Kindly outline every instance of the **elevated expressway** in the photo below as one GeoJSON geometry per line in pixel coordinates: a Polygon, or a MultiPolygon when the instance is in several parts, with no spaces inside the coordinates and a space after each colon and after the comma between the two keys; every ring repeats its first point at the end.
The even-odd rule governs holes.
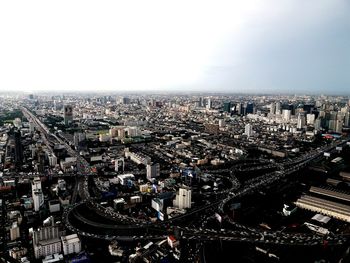
{"type": "MultiPolygon", "coordinates": [[[[253,193],[254,192],[293,175],[294,173],[303,168],[311,162],[319,158],[326,152],[332,151],[338,146],[344,145],[348,140],[343,140],[310,152],[298,158],[284,163],[274,164],[278,167],[278,171],[268,173],[248,181],[242,186],[232,173],[231,176],[232,187],[219,193],[220,198],[210,204],[191,210],[187,213],[161,222],[152,223],[144,220],[123,215],[100,205],[92,198],[87,193],[83,202],[70,208],[65,211],[65,219],[67,227],[71,230],[86,236],[103,239],[110,240],[114,239],[122,241],[126,241],[162,239],[170,233],[177,231],[180,233],[182,239],[189,240],[221,240],[225,241],[294,246],[323,246],[325,242],[329,245],[342,245],[349,241],[349,237],[342,235],[332,235],[322,236],[309,234],[293,233],[284,233],[277,231],[266,231],[238,224],[224,214],[228,203],[253,193]],[[181,223],[193,216],[209,211],[214,210],[222,214],[226,222],[232,225],[234,230],[226,229],[219,230],[183,227],[181,223]],[[100,216],[111,222],[103,222],[106,220],[93,220],[81,213],[81,206],[86,206],[100,216]],[[80,229],[82,224],[86,228],[80,229]]],[[[270,166],[269,164],[264,164],[263,167],[270,166]]]]}

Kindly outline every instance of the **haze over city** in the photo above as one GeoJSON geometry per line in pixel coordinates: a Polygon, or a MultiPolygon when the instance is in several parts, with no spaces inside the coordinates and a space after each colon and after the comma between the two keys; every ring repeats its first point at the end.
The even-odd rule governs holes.
{"type": "Polygon", "coordinates": [[[268,1],[249,0],[244,1],[106,1],[99,3],[92,1],[62,1],[58,2],[40,1],[5,1],[0,4],[0,91],[6,91],[138,91],[187,91],[301,93],[349,94],[350,75],[348,71],[350,64],[350,2],[341,0],[283,1],[268,1]]]}

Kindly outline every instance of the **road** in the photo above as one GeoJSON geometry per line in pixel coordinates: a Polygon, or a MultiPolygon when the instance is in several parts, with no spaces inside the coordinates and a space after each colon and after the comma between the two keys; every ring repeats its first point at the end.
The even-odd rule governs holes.
{"type": "MultiPolygon", "coordinates": [[[[119,225],[97,222],[88,219],[78,213],[75,207],[67,211],[65,219],[69,227],[75,231],[82,232],[70,222],[70,217],[89,225],[92,229],[94,227],[106,230],[117,230],[120,231],[108,236],[87,233],[97,238],[108,239],[114,238],[123,240],[148,239],[147,231],[156,228],[160,231],[167,232],[170,224],[173,228],[181,231],[183,239],[210,240],[222,240],[236,242],[242,242],[272,244],[278,245],[319,246],[327,242],[328,245],[341,245],[348,241],[348,237],[341,235],[333,235],[321,236],[309,234],[293,234],[276,231],[264,231],[238,224],[226,217],[229,222],[238,230],[226,230],[222,231],[209,229],[202,229],[184,228],[176,225],[177,222],[184,220],[196,214],[199,214],[212,208],[216,208],[224,215],[225,205],[234,200],[250,194],[290,176],[327,152],[334,150],[336,146],[341,146],[348,141],[342,141],[333,143],[316,150],[310,152],[293,160],[278,164],[277,163],[278,171],[268,173],[250,181],[241,186],[233,183],[234,187],[220,194],[222,198],[205,206],[200,207],[180,216],[161,222],[153,223],[123,215],[99,205],[93,199],[89,200],[89,206],[95,210],[100,215],[112,220],[119,221],[119,225]],[[128,229],[130,234],[125,235],[120,235],[121,229],[128,229]],[[145,230],[143,234],[135,234],[134,231],[138,232],[140,227],[145,230]]],[[[151,238],[156,238],[156,235],[150,235],[151,238]]]]}

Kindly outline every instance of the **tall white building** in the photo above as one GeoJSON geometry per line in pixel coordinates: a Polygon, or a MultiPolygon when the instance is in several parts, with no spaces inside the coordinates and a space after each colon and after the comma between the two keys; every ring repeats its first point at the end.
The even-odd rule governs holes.
{"type": "Polygon", "coordinates": [[[51,153],[48,154],[49,164],[51,167],[55,167],[57,164],[57,158],[55,154],[51,153]]]}
{"type": "Polygon", "coordinates": [[[270,105],[270,112],[271,114],[275,114],[276,112],[276,103],[272,102],[270,105]]]}
{"type": "Polygon", "coordinates": [[[341,120],[337,120],[336,123],[336,127],[335,131],[338,133],[342,133],[343,126],[343,122],[341,120]]]}
{"type": "Polygon", "coordinates": [[[64,255],[75,254],[81,252],[81,242],[77,234],[74,234],[70,235],[61,237],[63,250],[64,255]]]}
{"type": "Polygon", "coordinates": [[[245,127],[245,133],[244,134],[248,137],[252,136],[253,134],[252,125],[250,124],[246,124],[245,127]]]}
{"type": "Polygon", "coordinates": [[[191,188],[187,187],[183,187],[179,188],[179,191],[173,203],[174,206],[179,208],[180,209],[191,208],[191,188]]]}
{"type": "Polygon", "coordinates": [[[208,100],[207,98],[207,103],[206,107],[207,109],[211,109],[212,107],[212,102],[210,98],[208,100]]]}
{"type": "Polygon", "coordinates": [[[289,122],[291,118],[291,110],[285,109],[283,109],[282,112],[282,117],[284,121],[289,122]]]}
{"type": "Polygon", "coordinates": [[[34,205],[34,209],[36,212],[39,211],[40,207],[44,204],[44,195],[43,197],[41,182],[40,177],[35,177],[32,182],[32,196],[34,205]]]}
{"type": "Polygon", "coordinates": [[[17,222],[13,222],[13,223],[10,229],[10,237],[11,241],[13,241],[19,238],[20,236],[20,229],[17,222]]]}
{"type": "Polygon", "coordinates": [[[298,115],[297,122],[297,129],[302,129],[305,125],[305,116],[303,114],[299,113],[298,115]]]}
{"type": "Polygon", "coordinates": [[[276,102],[275,114],[281,114],[281,103],[280,102],[276,102]]]}
{"type": "Polygon", "coordinates": [[[306,116],[307,120],[306,121],[307,125],[314,125],[315,121],[315,114],[307,114],[306,116]]]}

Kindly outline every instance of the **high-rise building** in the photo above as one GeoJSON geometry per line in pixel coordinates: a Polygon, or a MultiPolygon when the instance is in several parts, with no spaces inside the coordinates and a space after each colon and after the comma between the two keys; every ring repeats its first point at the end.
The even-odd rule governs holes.
{"type": "Polygon", "coordinates": [[[65,125],[68,125],[72,123],[73,121],[73,107],[70,105],[64,105],[64,121],[65,125]]]}
{"type": "Polygon", "coordinates": [[[130,100],[131,102],[130,98],[126,97],[122,97],[119,99],[119,103],[122,104],[126,104],[124,105],[129,104],[130,104],[130,100]]]}
{"type": "Polygon", "coordinates": [[[204,106],[204,102],[203,97],[199,97],[199,107],[203,107],[204,106]]]}
{"type": "Polygon", "coordinates": [[[250,124],[246,124],[245,127],[245,133],[244,134],[248,137],[252,136],[253,134],[252,125],[250,124]]]}
{"type": "Polygon", "coordinates": [[[350,126],[350,114],[348,111],[346,114],[345,112],[344,122],[344,126],[350,126]]]}
{"type": "Polygon", "coordinates": [[[256,109],[254,103],[250,102],[248,103],[247,103],[245,107],[245,111],[244,115],[249,114],[255,114],[256,109]]]}
{"type": "Polygon", "coordinates": [[[36,212],[40,210],[40,208],[43,204],[44,203],[44,199],[42,191],[41,181],[39,177],[35,177],[32,182],[32,196],[34,204],[34,209],[36,212]]]}
{"type": "Polygon", "coordinates": [[[291,111],[291,115],[294,115],[295,113],[295,108],[293,104],[283,104],[282,107],[282,113],[283,115],[283,110],[289,110],[291,111]]]}
{"type": "Polygon", "coordinates": [[[191,189],[192,188],[183,186],[179,188],[179,191],[173,203],[174,206],[180,208],[180,209],[191,208],[191,189]]]}
{"type": "Polygon", "coordinates": [[[61,237],[63,250],[64,255],[75,254],[80,253],[81,251],[81,242],[77,234],[72,234],[70,235],[61,237]]]}
{"type": "Polygon", "coordinates": [[[312,104],[304,104],[303,106],[303,110],[307,112],[307,113],[311,113],[314,108],[314,105],[312,104]]]}
{"type": "Polygon", "coordinates": [[[300,113],[299,112],[297,119],[297,129],[302,129],[305,125],[305,118],[304,114],[300,113]]]}
{"type": "Polygon", "coordinates": [[[289,122],[291,118],[291,110],[287,109],[283,109],[282,112],[282,117],[284,121],[289,122]]]}
{"type": "Polygon", "coordinates": [[[23,150],[21,140],[21,134],[19,130],[17,130],[14,132],[15,150],[15,159],[16,165],[18,165],[22,164],[23,158],[23,150]]]}
{"type": "Polygon", "coordinates": [[[306,116],[307,120],[306,121],[307,125],[314,125],[315,121],[315,114],[307,114],[306,116]]]}
{"type": "Polygon", "coordinates": [[[19,238],[20,238],[20,229],[17,222],[13,222],[13,223],[10,229],[10,240],[13,241],[19,238]]]}
{"type": "Polygon", "coordinates": [[[342,120],[337,120],[336,123],[336,127],[335,131],[338,133],[342,133],[343,125],[343,124],[342,120]]]}
{"type": "Polygon", "coordinates": [[[280,102],[276,102],[276,107],[275,114],[279,114],[277,115],[281,114],[281,103],[280,102]]]}
{"type": "Polygon", "coordinates": [[[241,103],[237,103],[236,108],[237,113],[238,115],[242,115],[244,111],[243,108],[243,104],[241,103]]]}
{"type": "Polygon", "coordinates": [[[34,251],[35,257],[36,259],[57,253],[60,253],[62,249],[59,230],[57,226],[47,226],[49,227],[44,227],[39,229],[36,231],[34,231],[33,242],[34,251]]]}
{"type": "Polygon", "coordinates": [[[321,122],[322,122],[320,118],[319,118],[315,120],[314,127],[315,130],[318,131],[321,129],[321,122]]]}
{"type": "Polygon", "coordinates": [[[147,164],[147,178],[150,182],[153,178],[157,178],[160,174],[160,167],[159,163],[154,163],[156,164],[147,164]]]}
{"type": "Polygon", "coordinates": [[[212,107],[212,100],[209,98],[207,99],[207,103],[206,107],[207,109],[211,109],[212,107]]]}
{"type": "Polygon", "coordinates": [[[336,131],[337,123],[337,121],[332,119],[330,121],[329,119],[328,125],[328,129],[332,131],[336,131]]]}
{"type": "Polygon", "coordinates": [[[49,153],[48,156],[49,164],[51,167],[55,167],[57,164],[57,158],[55,154],[53,153],[49,153]]]}
{"type": "Polygon", "coordinates": [[[276,112],[276,103],[272,102],[270,105],[270,112],[271,114],[275,114],[276,112]]]}
{"type": "Polygon", "coordinates": [[[232,108],[231,102],[224,102],[223,111],[226,112],[230,113],[231,112],[231,108],[232,108]]]}
{"type": "Polygon", "coordinates": [[[86,134],[81,132],[75,132],[73,136],[73,140],[75,148],[78,149],[81,142],[84,142],[82,141],[86,140],[86,134]]]}

